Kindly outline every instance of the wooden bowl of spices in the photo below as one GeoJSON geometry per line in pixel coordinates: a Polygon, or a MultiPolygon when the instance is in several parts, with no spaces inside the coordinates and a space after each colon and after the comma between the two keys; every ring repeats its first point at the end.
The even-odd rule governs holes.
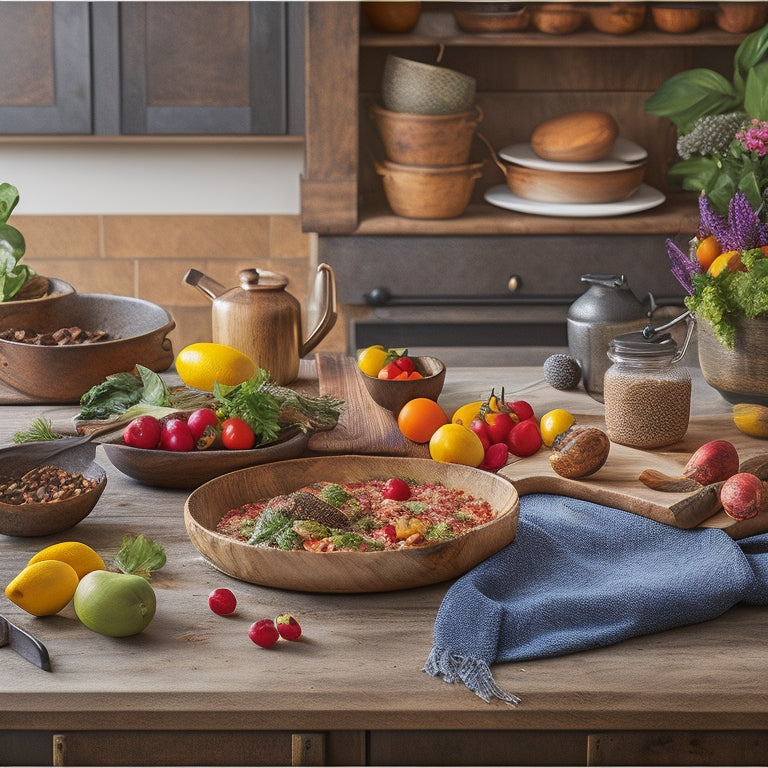
{"type": "MultiPolygon", "coordinates": [[[[442,582],[461,575],[511,542],[515,536],[519,511],[519,497],[513,484],[499,475],[462,465],[436,462],[429,459],[345,455],[302,458],[244,469],[214,479],[192,492],[185,504],[184,520],[191,541],[205,559],[222,572],[243,581],[281,589],[321,593],[367,593],[404,589],[442,582]],[[404,479],[411,488],[434,489],[435,504],[420,514],[457,519],[442,505],[446,496],[456,495],[468,505],[460,518],[469,523],[457,536],[425,541],[420,545],[374,549],[282,548],[251,544],[235,531],[239,527],[238,516],[252,504],[299,491],[311,484],[329,482],[354,498],[354,485],[392,479],[404,479]],[[217,529],[227,515],[226,534],[217,529]]],[[[409,515],[402,502],[391,502],[393,515],[409,515]]],[[[254,524],[243,518],[246,531],[253,531],[254,524]]]]}

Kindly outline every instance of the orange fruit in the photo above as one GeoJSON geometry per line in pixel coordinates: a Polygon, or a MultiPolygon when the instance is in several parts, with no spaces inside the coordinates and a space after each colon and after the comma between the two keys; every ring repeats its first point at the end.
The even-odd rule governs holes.
{"type": "Polygon", "coordinates": [[[398,414],[397,420],[400,431],[407,438],[418,443],[427,443],[439,427],[448,423],[447,415],[437,402],[427,398],[415,398],[404,405],[398,414]]]}
{"type": "Polygon", "coordinates": [[[730,271],[735,271],[741,265],[740,255],[740,251],[728,251],[716,257],[708,269],[708,273],[713,277],[716,277],[726,269],[730,271]]]}
{"type": "Polygon", "coordinates": [[[483,444],[477,434],[462,424],[454,423],[449,423],[441,426],[435,431],[429,441],[430,457],[437,462],[461,464],[476,467],[482,463],[485,455],[483,444]]]}
{"type": "Polygon", "coordinates": [[[696,257],[704,271],[708,270],[713,262],[721,253],[721,249],[720,245],[714,236],[710,235],[699,242],[696,251],[696,257]]]}

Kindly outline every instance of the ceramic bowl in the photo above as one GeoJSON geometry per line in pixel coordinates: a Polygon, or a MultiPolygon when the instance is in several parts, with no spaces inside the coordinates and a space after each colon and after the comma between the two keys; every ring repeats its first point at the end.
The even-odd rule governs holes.
{"type": "Polygon", "coordinates": [[[519,498],[513,484],[499,475],[461,465],[436,462],[429,459],[345,455],[304,458],[243,469],[212,480],[191,493],[185,504],[184,522],[192,543],[207,561],[224,573],[247,582],[283,589],[320,593],[368,593],[418,587],[458,577],[512,541],[516,532],[519,510],[519,498]],[[343,483],[392,477],[408,478],[416,483],[441,483],[449,488],[456,488],[489,502],[496,514],[495,519],[451,540],[424,547],[378,552],[331,552],[288,551],[252,546],[217,533],[216,527],[225,513],[244,504],[291,492],[312,482],[331,481],[343,483]]]}
{"type": "Polygon", "coordinates": [[[476,90],[476,81],[473,77],[448,68],[412,60],[389,54],[385,62],[382,84],[382,100],[386,108],[392,111],[416,114],[449,114],[465,112],[471,109],[474,103],[476,90]]]}
{"type": "Polygon", "coordinates": [[[560,35],[573,33],[581,27],[584,17],[581,7],[575,3],[543,3],[534,5],[532,15],[532,23],[539,31],[547,34],[560,35]]]}
{"type": "Polygon", "coordinates": [[[609,34],[621,35],[630,34],[643,26],[646,18],[647,8],[645,3],[631,2],[611,2],[603,4],[596,4],[590,7],[588,12],[591,25],[597,30],[609,34]]]}
{"type": "Polygon", "coordinates": [[[698,29],[702,22],[702,9],[694,5],[688,7],[683,3],[666,5],[652,5],[651,10],[652,21],[659,30],[671,33],[680,34],[690,33],[698,29]]]}
{"type": "Polygon", "coordinates": [[[94,461],[95,447],[91,442],[64,451],[42,461],[32,457],[2,457],[1,477],[18,478],[35,467],[53,465],[61,468],[73,474],[80,473],[87,479],[96,481],[96,486],[79,495],[61,501],[18,504],[0,503],[0,534],[17,537],[31,537],[52,535],[66,530],[74,526],[90,514],[104,491],[107,480],[105,470],[94,461]]]}
{"type": "Polygon", "coordinates": [[[108,340],[90,344],[75,344],[60,346],[39,345],[0,339],[0,380],[38,402],[77,403],[85,392],[111,374],[132,370],[137,363],[155,371],[164,371],[172,365],[174,358],[171,342],[166,336],[176,325],[169,315],[161,306],[140,299],[108,295],[72,293],[53,302],[30,303],[7,314],[2,321],[2,328],[31,329],[41,333],[74,326],[90,331],[103,330],[109,334],[108,340]]]}
{"type": "Polygon", "coordinates": [[[376,125],[388,160],[399,164],[429,166],[466,164],[469,160],[472,143],[476,127],[482,119],[482,112],[478,107],[463,113],[440,115],[426,115],[395,112],[374,104],[369,112],[376,125]]]}
{"type": "Polygon", "coordinates": [[[388,161],[376,164],[377,172],[382,178],[385,195],[392,210],[396,215],[417,219],[440,219],[455,218],[463,213],[470,201],[476,180],[481,177],[482,163],[472,163],[442,166],[426,166],[396,163],[388,161]]]}
{"type": "Polygon", "coordinates": [[[102,443],[105,453],[110,462],[122,473],[144,485],[164,488],[193,489],[214,478],[232,471],[264,463],[300,457],[305,451],[310,436],[296,429],[277,442],[266,446],[247,450],[210,449],[205,451],[176,452],[172,451],[134,448],[126,445],[121,440],[102,443]]]}
{"type": "Polygon", "coordinates": [[[417,371],[423,375],[422,379],[400,381],[379,379],[358,371],[371,398],[379,405],[397,415],[404,405],[412,399],[423,397],[436,401],[441,393],[443,388],[446,372],[445,364],[436,358],[428,356],[412,357],[417,371]]]}
{"type": "Polygon", "coordinates": [[[718,2],[714,17],[714,21],[718,28],[733,34],[740,34],[757,30],[765,24],[768,13],[768,9],[765,2],[736,2],[730,0],[726,2],[718,2]]]}
{"type": "Polygon", "coordinates": [[[473,3],[463,5],[453,11],[457,24],[462,31],[470,33],[497,33],[526,30],[530,22],[531,13],[528,6],[505,3],[473,3]]]}

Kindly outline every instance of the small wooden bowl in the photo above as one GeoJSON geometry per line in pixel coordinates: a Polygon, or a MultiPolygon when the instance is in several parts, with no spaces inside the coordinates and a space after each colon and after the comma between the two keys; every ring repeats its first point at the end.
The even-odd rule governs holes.
{"type": "Polygon", "coordinates": [[[643,26],[646,16],[646,4],[634,2],[611,2],[604,4],[597,4],[589,8],[589,17],[591,25],[597,30],[608,34],[623,35],[630,34],[643,26]]]}
{"type": "Polygon", "coordinates": [[[458,464],[447,464],[424,459],[348,455],[303,458],[240,470],[210,481],[193,492],[186,500],[184,518],[190,539],[203,557],[224,573],[244,581],[275,588],[318,593],[370,593],[424,586],[458,577],[511,542],[515,536],[519,512],[519,498],[514,485],[501,476],[458,464]],[[418,483],[439,483],[488,501],[496,514],[495,519],[454,539],[428,546],[394,551],[321,553],[304,551],[288,551],[252,546],[217,533],[216,527],[225,513],[244,504],[291,492],[312,482],[329,481],[343,483],[391,477],[407,478],[418,483]]]}
{"type": "Polygon", "coordinates": [[[526,5],[518,6],[502,3],[485,3],[476,8],[477,4],[468,4],[464,7],[455,9],[453,13],[459,27],[462,31],[470,33],[497,33],[526,30],[530,22],[530,11],[526,5]]]}
{"type": "Polygon", "coordinates": [[[576,3],[544,3],[533,7],[532,20],[534,26],[542,33],[556,35],[570,34],[578,30],[581,26],[584,18],[582,9],[576,3]]]}
{"type": "Polygon", "coordinates": [[[697,7],[687,7],[683,4],[674,4],[670,5],[651,5],[651,13],[654,24],[661,31],[678,34],[685,34],[690,33],[698,29],[702,22],[702,10],[697,7]]]}
{"type": "Polygon", "coordinates": [[[359,371],[365,386],[373,400],[379,405],[397,415],[404,405],[412,399],[424,397],[436,401],[442,391],[446,373],[445,365],[439,359],[429,356],[413,357],[416,370],[423,375],[422,379],[398,381],[380,379],[369,376],[359,371]]]}
{"type": "Polygon", "coordinates": [[[103,443],[104,450],[108,459],[119,471],[144,485],[164,488],[193,489],[214,478],[232,471],[264,463],[296,458],[304,454],[310,435],[297,430],[280,441],[263,447],[246,450],[211,449],[204,451],[176,452],[156,449],[143,449],[127,446],[122,441],[103,443]]]}
{"type": "Polygon", "coordinates": [[[715,25],[724,31],[735,34],[750,32],[758,29],[765,24],[768,13],[768,8],[765,2],[735,2],[730,0],[726,2],[719,2],[714,15],[715,25]]]}
{"type": "Polygon", "coordinates": [[[53,465],[72,473],[79,473],[91,480],[96,480],[98,484],[81,495],[60,501],[17,505],[0,503],[0,534],[17,537],[32,537],[52,535],[71,528],[90,514],[104,491],[107,481],[105,470],[93,460],[96,448],[93,444],[85,443],[43,461],[16,457],[4,459],[1,475],[5,477],[19,477],[35,467],[53,465]]]}

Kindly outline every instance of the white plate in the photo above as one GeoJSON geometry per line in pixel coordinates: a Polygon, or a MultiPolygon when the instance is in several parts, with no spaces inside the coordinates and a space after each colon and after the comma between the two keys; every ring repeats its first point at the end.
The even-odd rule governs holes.
{"type": "Polygon", "coordinates": [[[587,172],[605,172],[625,169],[628,163],[634,164],[647,159],[647,151],[635,143],[620,137],[615,140],[613,149],[610,154],[603,159],[591,162],[557,162],[544,160],[536,154],[529,143],[522,143],[508,146],[499,151],[499,157],[504,160],[527,168],[552,171],[587,172]]]}
{"type": "Polygon", "coordinates": [[[625,215],[651,209],[663,203],[666,197],[659,191],[645,184],[641,184],[637,191],[627,199],[619,202],[582,204],[568,203],[551,203],[528,200],[515,195],[506,185],[496,185],[485,192],[485,200],[493,205],[510,210],[537,215],[567,217],[604,217],[625,215]]]}

